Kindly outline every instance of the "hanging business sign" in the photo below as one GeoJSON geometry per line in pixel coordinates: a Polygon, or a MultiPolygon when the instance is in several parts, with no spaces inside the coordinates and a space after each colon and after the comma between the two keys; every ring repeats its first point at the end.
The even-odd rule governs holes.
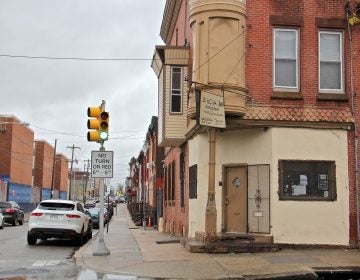
{"type": "Polygon", "coordinates": [[[91,177],[94,178],[113,178],[113,151],[92,151],[91,154],[91,177]]]}
{"type": "Polygon", "coordinates": [[[207,92],[201,90],[199,109],[200,113],[199,114],[199,124],[202,125],[211,127],[224,128],[226,127],[225,118],[224,98],[221,96],[207,92]]]}

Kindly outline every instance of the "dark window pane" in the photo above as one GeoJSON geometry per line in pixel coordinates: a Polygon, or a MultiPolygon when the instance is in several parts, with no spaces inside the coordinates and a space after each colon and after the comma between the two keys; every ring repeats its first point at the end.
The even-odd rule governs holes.
{"type": "Polygon", "coordinates": [[[197,197],[197,165],[194,165],[189,167],[189,198],[192,199],[196,199],[197,197]]]}
{"type": "Polygon", "coordinates": [[[174,90],[172,95],[171,102],[171,112],[176,113],[174,112],[179,113],[181,112],[181,95],[175,94],[174,95],[174,90]]]}
{"type": "Polygon", "coordinates": [[[335,200],[336,195],[335,163],[331,161],[290,161],[285,160],[279,161],[280,173],[279,179],[280,197],[282,199],[297,199],[304,200],[308,199],[313,200],[335,200]]]}
{"type": "Polygon", "coordinates": [[[181,68],[172,68],[172,89],[175,89],[180,90],[181,88],[181,68]]]}

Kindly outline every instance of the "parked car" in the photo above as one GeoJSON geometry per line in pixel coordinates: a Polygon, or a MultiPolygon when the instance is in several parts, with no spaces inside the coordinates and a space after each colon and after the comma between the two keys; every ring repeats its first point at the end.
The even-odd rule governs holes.
{"type": "Polygon", "coordinates": [[[85,210],[80,202],[68,200],[43,200],[39,204],[31,214],[29,220],[27,239],[28,245],[35,245],[38,239],[46,240],[48,238],[72,239],[76,241],[77,245],[82,246],[90,237],[90,231],[89,223],[90,217],[85,212],[85,210]]]}
{"type": "Polygon", "coordinates": [[[86,201],[84,205],[84,208],[88,208],[87,209],[95,207],[96,204],[95,201],[86,201]]]}
{"type": "MultiPolygon", "coordinates": [[[[92,208],[88,209],[89,212],[90,213],[94,228],[99,228],[100,220],[100,208],[92,208]]],[[[104,226],[108,221],[108,215],[105,207],[104,209],[104,226]]]]}
{"type": "Polygon", "coordinates": [[[0,211],[3,215],[5,219],[5,223],[9,223],[13,225],[14,226],[19,225],[23,225],[24,219],[24,213],[20,206],[19,206],[17,202],[13,201],[8,201],[6,202],[0,202],[0,211]]]}
{"type": "Polygon", "coordinates": [[[2,213],[0,213],[0,229],[3,229],[4,228],[5,220],[4,215],[3,217],[2,213]]]}
{"type": "Polygon", "coordinates": [[[88,232],[87,234],[89,240],[90,238],[91,240],[92,236],[93,222],[91,216],[91,214],[88,209],[86,209],[84,210],[86,215],[90,218],[89,221],[88,232]]]}

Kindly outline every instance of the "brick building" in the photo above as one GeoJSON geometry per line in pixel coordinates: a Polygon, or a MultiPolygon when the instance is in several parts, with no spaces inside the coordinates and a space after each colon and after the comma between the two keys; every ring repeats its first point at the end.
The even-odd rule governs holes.
{"type": "Polygon", "coordinates": [[[54,190],[53,179],[53,173],[56,171],[53,169],[54,155],[54,147],[50,145],[50,144],[43,140],[35,140],[34,147],[34,172],[33,170],[34,177],[34,181],[33,183],[34,187],[41,190],[41,195],[36,202],[46,199],[51,199],[51,191],[54,190]]]}
{"type": "MultiPolygon", "coordinates": [[[[350,49],[358,47],[360,31],[356,26],[349,27],[344,1],[323,1],[311,0],[295,1],[213,0],[175,1],[167,0],[160,33],[165,45],[156,46],[152,66],[158,78],[158,144],[165,148],[166,175],[164,197],[165,231],[189,238],[201,237],[207,240],[220,234],[235,233],[264,237],[278,244],[342,245],[351,247],[359,243],[356,221],[359,217],[355,165],[357,161],[356,123],[353,118],[358,100],[354,98],[354,88],[358,87],[358,57],[351,54],[350,49]],[[205,125],[199,114],[207,113],[202,100],[216,103],[214,109],[224,111],[225,123],[205,125]]],[[[355,1],[350,1],[349,10],[355,10],[355,1]]]]}
{"type": "Polygon", "coordinates": [[[62,154],[56,154],[55,165],[55,171],[54,186],[55,192],[54,197],[57,198],[63,199],[67,199],[68,189],[69,184],[68,183],[68,176],[69,172],[68,163],[69,159],[62,154]]]}
{"type": "Polygon", "coordinates": [[[25,210],[32,209],[34,202],[32,198],[32,170],[33,154],[34,132],[28,127],[28,124],[21,122],[19,119],[12,115],[0,115],[0,166],[1,190],[1,200],[16,200],[25,210]]]}

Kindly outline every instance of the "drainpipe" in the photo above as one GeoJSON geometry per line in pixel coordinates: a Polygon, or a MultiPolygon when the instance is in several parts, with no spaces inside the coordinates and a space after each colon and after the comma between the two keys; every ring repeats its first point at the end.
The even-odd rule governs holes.
{"type": "Polygon", "coordinates": [[[358,162],[358,133],[356,117],[355,110],[355,97],[354,86],[353,63],[353,59],[352,38],[351,31],[349,21],[349,13],[350,12],[346,11],[347,17],[348,30],[350,50],[350,73],[351,95],[351,110],[352,116],[354,120],[354,144],[355,178],[356,201],[356,205],[357,239],[357,246],[359,249],[360,245],[360,225],[359,218],[360,220],[359,207],[359,185],[358,162]]]}

